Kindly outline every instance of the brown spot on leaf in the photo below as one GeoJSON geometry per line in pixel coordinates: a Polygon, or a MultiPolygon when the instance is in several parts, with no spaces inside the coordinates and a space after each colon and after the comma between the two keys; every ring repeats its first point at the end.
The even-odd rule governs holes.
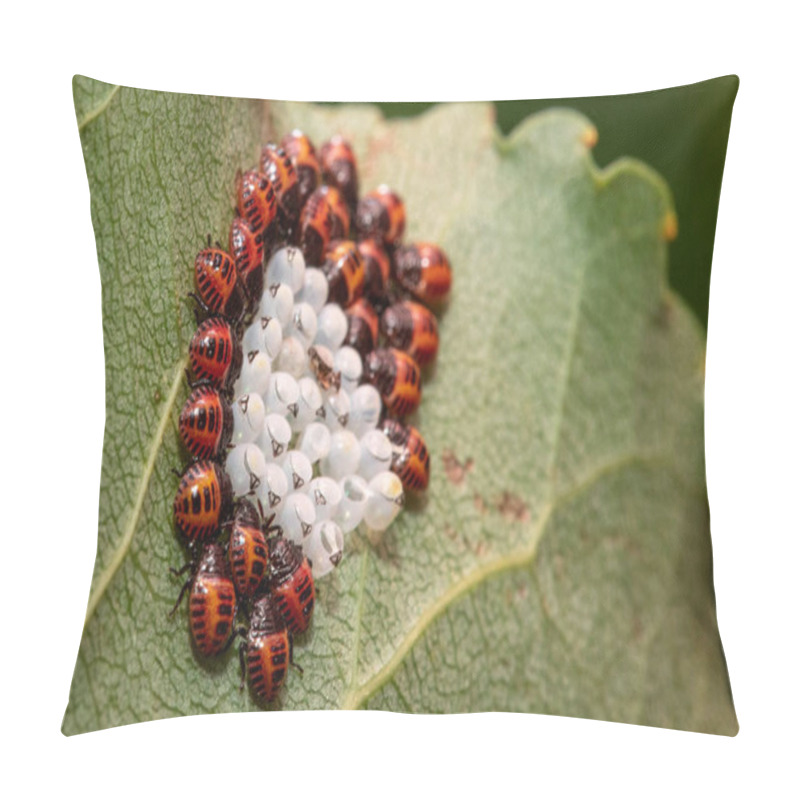
{"type": "Polygon", "coordinates": [[[472,471],[474,464],[474,460],[470,457],[462,464],[451,449],[446,449],[442,455],[442,460],[446,476],[450,482],[456,485],[462,484],[467,474],[472,471]]]}
{"type": "Polygon", "coordinates": [[[506,521],[526,522],[530,521],[531,516],[528,506],[520,497],[505,490],[496,503],[496,507],[506,521]]]}
{"type": "Polygon", "coordinates": [[[488,509],[487,503],[484,499],[477,491],[474,495],[474,504],[477,511],[482,514],[486,513],[488,509]]]}
{"type": "Polygon", "coordinates": [[[450,525],[446,525],[444,530],[445,536],[451,540],[455,541],[457,535],[457,531],[450,525]]]}

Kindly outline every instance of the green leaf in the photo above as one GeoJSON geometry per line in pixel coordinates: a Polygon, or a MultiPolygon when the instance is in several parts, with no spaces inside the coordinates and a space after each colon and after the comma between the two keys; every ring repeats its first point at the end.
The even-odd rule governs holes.
{"type": "Polygon", "coordinates": [[[296,640],[295,654],[305,673],[291,674],[275,708],[379,708],[428,712],[514,710],[579,716],[732,734],[737,728],[715,616],[703,457],[703,333],[693,316],[666,287],[666,232],[673,220],[667,185],[644,165],[626,160],[598,172],[587,148],[595,131],[586,118],[567,110],[543,113],[524,122],[507,141],[497,136],[489,104],[442,105],[413,120],[384,121],[376,108],[261,103],[118,89],[77,77],[75,96],[88,172],[103,289],[107,406],[97,566],[64,729],[68,733],[182,714],[259,709],[248,694],[238,692],[239,666],[235,653],[202,663],[191,650],[185,612],[166,618],[179,587],[167,570],[185,558],[171,523],[171,503],[182,458],[175,423],[186,390],[181,378],[194,321],[183,295],[191,288],[193,258],[208,232],[222,240],[231,221],[234,173],[255,163],[260,142],[300,126],[318,143],[339,131],[354,143],[364,190],[385,181],[402,193],[408,209],[408,238],[438,241],[452,258],[455,278],[451,303],[441,319],[440,358],[426,380],[417,420],[432,453],[431,485],[377,544],[351,534],[341,568],[318,583],[318,606],[310,631],[296,640]]]}
{"type": "MultiPolygon", "coordinates": [[[[670,244],[670,284],[686,301],[705,328],[707,323],[711,266],[720,191],[733,105],[740,83],[736,76],[730,75],[685,86],[626,95],[538,100],[499,101],[495,103],[497,126],[506,134],[529,115],[553,106],[572,108],[588,116],[603,133],[593,156],[601,166],[623,155],[638,157],[659,171],[672,189],[676,211],[681,221],[681,235],[670,244]]],[[[386,117],[415,115],[430,107],[431,103],[384,103],[379,106],[386,117]]]]}

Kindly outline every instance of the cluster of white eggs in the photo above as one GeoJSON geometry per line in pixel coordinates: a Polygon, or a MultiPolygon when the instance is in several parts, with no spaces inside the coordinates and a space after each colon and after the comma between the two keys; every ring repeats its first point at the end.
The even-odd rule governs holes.
{"type": "Polygon", "coordinates": [[[371,531],[385,531],[399,513],[404,501],[402,482],[390,468],[395,447],[378,427],[383,405],[376,387],[360,382],[363,366],[359,351],[343,344],[348,332],[348,320],[340,305],[328,302],[328,280],[321,269],[306,266],[301,249],[284,246],[271,256],[265,270],[265,288],[258,308],[242,339],[243,356],[241,373],[234,386],[232,447],[225,462],[235,496],[256,500],[267,517],[274,514],[273,524],[281,525],[284,536],[302,547],[311,564],[315,580],[339,565],[344,551],[344,537],[362,523],[371,531]]]}

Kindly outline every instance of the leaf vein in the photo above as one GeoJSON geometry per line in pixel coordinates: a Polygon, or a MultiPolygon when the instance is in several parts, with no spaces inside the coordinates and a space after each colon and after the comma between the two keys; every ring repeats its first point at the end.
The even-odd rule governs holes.
{"type": "Polygon", "coordinates": [[[554,512],[604,478],[637,464],[664,466],[664,456],[656,453],[633,451],[621,455],[602,465],[580,482],[544,504],[540,513],[532,528],[529,543],[501,557],[482,565],[459,581],[454,583],[423,612],[416,623],[398,645],[390,659],[357,689],[351,688],[342,700],[341,709],[358,709],[376,691],[388,681],[411,649],[435,620],[455,601],[483,582],[499,574],[531,564],[535,557],[543,534],[554,512]]]}
{"type": "Polygon", "coordinates": [[[185,357],[179,363],[157,428],[150,445],[148,455],[128,522],[111,561],[102,573],[90,597],[84,624],[85,628],[114,576],[121,565],[129,549],[140,518],[145,499],[156,461],[175,402],[183,381],[187,361],[185,357]]]}
{"type": "Polygon", "coordinates": [[[119,85],[115,85],[103,101],[102,101],[94,108],[85,114],[83,118],[78,123],[78,129],[80,133],[85,127],[102,113],[109,105],[121,87],[119,85]]]}

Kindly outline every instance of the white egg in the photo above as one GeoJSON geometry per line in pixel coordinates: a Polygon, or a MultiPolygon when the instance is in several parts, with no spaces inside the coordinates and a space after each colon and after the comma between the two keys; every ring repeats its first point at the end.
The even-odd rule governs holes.
{"type": "Polygon", "coordinates": [[[288,335],[297,338],[303,346],[304,353],[313,342],[317,334],[318,326],[318,322],[316,313],[310,304],[305,302],[300,302],[295,304],[291,318],[291,322],[287,330],[288,335]]]}
{"type": "Polygon", "coordinates": [[[314,377],[305,376],[298,379],[299,394],[297,415],[291,421],[292,429],[296,432],[303,431],[309,424],[321,420],[323,413],[323,399],[321,391],[314,377]]]}
{"type": "Polygon", "coordinates": [[[256,488],[256,496],[265,514],[279,513],[286,497],[289,492],[289,481],[283,469],[278,465],[272,462],[266,462],[264,474],[260,483],[256,488]]]}
{"type": "Polygon", "coordinates": [[[249,353],[261,351],[265,353],[272,362],[280,352],[283,336],[281,324],[277,319],[259,315],[247,328],[243,336],[242,347],[245,359],[249,353]]]}
{"type": "Polygon", "coordinates": [[[360,438],[361,456],[357,472],[369,482],[378,473],[390,470],[392,462],[393,448],[389,439],[381,430],[371,429],[360,438]]]}
{"type": "Polygon", "coordinates": [[[401,509],[404,501],[404,495],[401,481],[392,471],[380,472],[369,481],[370,494],[368,498],[364,514],[364,521],[369,529],[375,531],[382,531],[389,527],[401,509]]]}
{"type": "Polygon", "coordinates": [[[293,290],[287,285],[279,282],[268,284],[262,296],[259,308],[259,317],[276,318],[284,330],[289,323],[294,304],[293,290]]]}
{"type": "Polygon", "coordinates": [[[237,445],[228,453],[225,464],[225,468],[230,478],[233,491],[235,496],[242,497],[258,489],[264,478],[266,471],[266,464],[263,454],[257,446],[250,443],[237,445]]]}
{"type": "Polygon", "coordinates": [[[322,476],[312,479],[308,487],[308,494],[316,507],[316,519],[320,521],[335,518],[342,500],[342,491],[337,481],[327,476],[322,476]]]}
{"type": "Polygon", "coordinates": [[[276,370],[285,372],[297,379],[306,371],[308,364],[308,360],[306,349],[303,345],[296,337],[290,336],[282,340],[280,352],[275,362],[275,366],[276,370]]]}
{"type": "Polygon", "coordinates": [[[310,533],[316,520],[315,506],[311,498],[304,492],[292,492],[286,497],[280,513],[276,518],[276,522],[280,525],[286,538],[301,546],[310,533]]]}
{"type": "Polygon", "coordinates": [[[288,449],[292,436],[292,430],[286,418],[279,414],[271,413],[265,415],[257,443],[264,453],[267,460],[271,461],[280,459],[288,449]]]}
{"type": "Polygon", "coordinates": [[[315,343],[326,347],[332,351],[337,350],[342,344],[348,331],[348,321],[345,313],[337,303],[328,303],[320,310],[317,320],[317,327],[315,343]]]}
{"type": "Polygon", "coordinates": [[[295,416],[298,410],[299,389],[297,380],[287,372],[278,371],[272,374],[268,382],[268,387],[265,394],[267,412],[280,414],[285,416],[290,415],[295,416]]]}
{"type": "Polygon", "coordinates": [[[334,432],[348,426],[349,416],[351,408],[351,402],[350,397],[343,389],[336,392],[331,392],[324,399],[323,408],[325,412],[325,424],[334,432]]]}
{"type": "Polygon", "coordinates": [[[359,441],[353,432],[348,430],[337,430],[331,434],[330,447],[328,455],[322,459],[320,466],[321,472],[337,481],[349,474],[357,473],[362,454],[359,441]]]}
{"type": "Polygon", "coordinates": [[[311,463],[315,464],[327,456],[330,450],[331,442],[331,432],[325,424],[320,422],[312,422],[307,425],[300,438],[298,444],[298,449],[305,454],[311,463]]]}
{"type": "Polygon", "coordinates": [[[289,486],[292,491],[296,491],[302,489],[305,491],[313,476],[313,470],[311,462],[305,454],[298,450],[290,450],[281,465],[286,475],[289,482],[289,486]]]}
{"type": "Polygon", "coordinates": [[[266,353],[259,351],[247,353],[244,358],[240,375],[234,385],[234,396],[238,397],[248,393],[263,395],[267,389],[272,375],[271,362],[266,353]]]}
{"type": "Polygon", "coordinates": [[[303,302],[307,302],[314,310],[318,315],[321,310],[327,301],[328,295],[328,282],[322,270],[315,267],[307,267],[305,271],[303,288],[297,296],[297,300],[303,302]]]}
{"type": "Polygon", "coordinates": [[[308,538],[304,544],[304,553],[311,563],[312,569],[312,575],[315,580],[321,578],[339,565],[343,557],[344,542],[341,528],[334,522],[328,520],[315,523],[308,538]]]}
{"type": "Polygon", "coordinates": [[[249,443],[256,441],[264,424],[265,410],[263,400],[260,394],[248,393],[237,398],[232,405],[233,431],[231,440],[233,444],[249,443]]]}
{"type": "Polygon", "coordinates": [[[362,384],[355,389],[350,397],[351,404],[348,427],[359,437],[368,431],[376,427],[380,418],[382,410],[382,402],[378,390],[370,384],[362,384]]]}
{"type": "Polygon", "coordinates": [[[363,366],[361,356],[356,349],[348,346],[342,346],[334,353],[334,369],[341,374],[341,388],[349,394],[352,394],[358,386],[363,372],[363,366]]]}
{"type": "Polygon", "coordinates": [[[265,282],[268,287],[277,284],[283,284],[289,287],[293,295],[298,293],[302,290],[304,283],[304,276],[306,268],[305,261],[302,251],[295,247],[284,247],[275,251],[271,256],[267,264],[265,282]]]}
{"type": "Polygon", "coordinates": [[[344,533],[348,533],[356,528],[363,519],[370,491],[366,480],[358,475],[349,475],[340,480],[340,487],[342,491],[342,499],[338,509],[336,520],[344,533]]]}

